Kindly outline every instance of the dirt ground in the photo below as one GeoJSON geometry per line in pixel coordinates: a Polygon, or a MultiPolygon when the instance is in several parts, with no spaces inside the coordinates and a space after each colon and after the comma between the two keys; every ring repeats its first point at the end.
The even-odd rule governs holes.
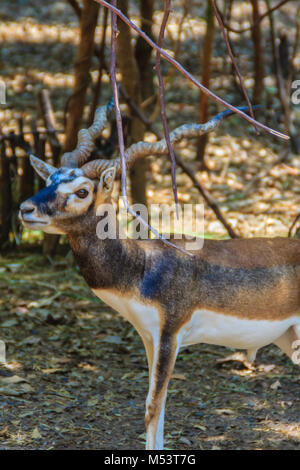
{"type": "MultiPolygon", "coordinates": [[[[60,254],[52,264],[42,258],[38,248],[21,246],[0,256],[0,339],[6,343],[6,363],[0,365],[0,449],[142,449],[145,442],[143,415],[148,383],[146,361],[141,341],[130,325],[121,319],[90,292],[64,246],[60,246],[60,254]]],[[[300,449],[300,370],[273,345],[260,350],[254,369],[249,369],[240,354],[228,359],[236,351],[214,346],[198,345],[183,349],[179,355],[169,389],[166,413],[165,446],[170,449],[300,449]]],[[[283,144],[264,134],[257,136],[252,128],[235,116],[210,138],[207,154],[208,172],[197,172],[197,176],[218,202],[227,219],[241,236],[285,236],[300,205],[299,156],[291,154],[285,164],[275,165],[276,159],[286,150],[283,144]]],[[[77,19],[65,2],[46,0],[37,9],[35,0],[16,0],[12,10],[10,0],[2,0],[0,8],[0,54],[1,76],[7,84],[8,106],[0,109],[0,122],[5,132],[15,127],[18,115],[22,112],[27,126],[36,114],[36,93],[44,86],[50,89],[58,124],[62,126],[64,106],[72,87],[73,56],[78,35],[77,19]]],[[[197,112],[195,105],[199,93],[175,73],[170,79],[167,95],[170,128],[196,119],[197,112]]],[[[218,54],[214,57],[215,72],[213,90],[234,104],[242,103],[230,78],[231,68],[221,40],[217,36],[218,54]]],[[[149,202],[172,202],[170,167],[162,160],[151,160],[148,192],[149,202]]],[[[187,68],[197,75],[199,52],[196,38],[203,33],[203,24],[192,16],[184,25],[181,57],[187,68]]],[[[271,72],[267,82],[265,101],[266,107],[261,116],[263,121],[281,130],[278,115],[280,109],[274,95],[274,81],[271,72]]],[[[248,40],[247,35],[233,39],[246,82],[251,79],[248,40]]],[[[179,202],[199,202],[199,194],[182,173],[178,171],[179,202]]],[[[224,237],[227,233],[209,208],[205,206],[205,236],[224,237]]],[[[194,160],[195,152],[193,144],[182,142],[179,153],[188,161],[194,160]]],[[[179,22],[175,13],[169,31],[175,38],[179,22]]],[[[283,26],[288,19],[286,5],[280,18],[283,26]]],[[[104,88],[105,96],[111,96],[107,77],[104,88]]],[[[24,241],[32,241],[34,235],[24,232],[24,241]]],[[[161,14],[159,10],[155,18],[157,33],[161,14]]],[[[293,35],[293,27],[289,24],[289,34],[293,35]]],[[[266,52],[271,47],[266,40],[266,52]]],[[[212,104],[212,113],[218,109],[212,104]]]]}

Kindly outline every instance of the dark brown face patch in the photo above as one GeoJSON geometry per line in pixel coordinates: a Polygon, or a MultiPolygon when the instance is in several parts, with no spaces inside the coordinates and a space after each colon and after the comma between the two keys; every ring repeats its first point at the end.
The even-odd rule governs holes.
{"type": "Polygon", "coordinates": [[[54,215],[55,205],[55,201],[57,197],[57,190],[58,184],[54,183],[51,185],[46,187],[41,190],[34,196],[29,199],[36,206],[38,210],[41,214],[45,214],[50,216],[54,215]]]}

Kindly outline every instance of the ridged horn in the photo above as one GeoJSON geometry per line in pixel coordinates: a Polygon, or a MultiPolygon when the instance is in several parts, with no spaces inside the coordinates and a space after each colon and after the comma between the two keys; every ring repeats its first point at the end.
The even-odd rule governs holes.
{"type": "Polygon", "coordinates": [[[114,104],[113,99],[105,106],[99,107],[96,111],[94,121],[92,125],[87,129],[81,129],[78,133],[78,142],[76,148],[71,152],[67,152],[62,156],[61,161],[61,166],[74,168],[82,166],[88,159],[90,155],[94,148],[95,139],[100,136],[107,123],[107,117],[113,108],[114,104]]]}
{"type": "MultiPolygon", "coordinates": [[[[170,133],[170,140],[173,145],[184,138],[190,138],[197,137],[215,130],[225,118],[235,113],[231,110],[227,110],[220,113],[204,124],[185,124],[177,128],[170,133]]],[[[165,138],[159,141],[151,143],[142,141],[132,145],[125,151],[126,165],[127,169],[131,167],[137,159],[151,155],[162,155],[168,152],[167,144],[165,138]]],[[[116,170],[116,176],[119,176],[121,172],[121,161],[119,157],[115,159],[109,160],[99,159],[89,162],[82,166],[82,169],[86,175],[92,179],[96,179],[100,177],[102,171],[114,167],[116,170]]],[[[239,109],[244,111],[249,109],[246,107],[242,107],[237,109],[239,109]]]]}

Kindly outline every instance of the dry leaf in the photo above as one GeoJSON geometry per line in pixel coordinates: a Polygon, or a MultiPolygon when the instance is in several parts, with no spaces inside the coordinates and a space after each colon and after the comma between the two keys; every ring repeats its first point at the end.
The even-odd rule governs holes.
{"type": "Polygon", "coordinates": [[[236,413],[231,409],[216,409],[214,412],[219,415],[223,414],[228,415],[232,415],[236,413]]]}
{"type": "Polygon", "coordinates": [[[172,374],[171,378],[174,379],[182,380],[186,380],[186,376],[184,374],[176,373],[174,374],[172,374]]]}
{"type": "Polygon", "coordinates": [[[31,345],[38,344],[41,340],[42,339],[36,336],[32,335],[25,338],[20,344],[23,345],[27,345],[25,344],[31,345]]]}
{"type": "Polygon", "coordinates": [[[16,375],[12,375],[14,376],[2,378],[0,379],[2,383],[9,384],[14,384],[22,382],[26,382],[28,381],[24,378],[16,375]]]}
{"type": "Polygon", "coordinates": [[[16,319],[13,319],[9,320],[2,322],[0,326],[3,328],[7,328],[17,325],[17,323],[18,323],[16,319]]]}
{"type": "Polygon", "coordinates": [[[28,393],[34,391],[33,387],[30,386],[32,385],[30,385],[26,383],[27,384],[22,384],[22,387],[23,391],[28,392],[28,393]]]}
{"type": "Polygon", "coordinates": [[[192,444],[190,440],[184,437],[180,437],[179,442],[185,444],[189,446],[193,445],[192,444]]]}
{"type": "Polygon", "coordinates": [[[276,390],[281,387],[281,385],[280,380],[279,382],[278,380],[274,382],[270,387],[272,390],[276,390]]]}
{"type": "Polygon", "coordinates": [[[0,430],[0,436],[4,436],[3,437],[6,435],[9,428],[9,425],[6,425],[5,427],[0,430]]]}
{"type": "Polygon", "coordinates": [[[61,371],[64,369],[60,368],[51,368],[47,369],[42,369],[42,372],[45,374],[52,374],[58,372],[56,371],[61,371]]]}
{"type": "Polygon", "coordinates": [[[99,398],[97,397],[96,397],[89,399],[87,402],[87,406],[94,406],[99,403],[99,398]]]}
{"type": "Polygon", "coordinates": [[[34,439],[42,439],[42,436],[39,431],[37,427],[35,428],[34,429],[31,434],[31,437],[34,439]]]}
{"type": "Polygon", "coordinates": [[[238,352],[225,357],[226,358],[221,358],[216,360],[217,364],[221,364],[229,362],[239,362],[243,364],[246,368],[253,370],[254,368],[253,364],[250,363],[247,359],[244,353],[238,352]]]}
{"type": "Polygon", "coordinates": [[[196,424],[192,426],[195,427],[193,428],[199,429],[203,431],[206,431],[207,430],[206,426],[197,424],[196,424]]]}

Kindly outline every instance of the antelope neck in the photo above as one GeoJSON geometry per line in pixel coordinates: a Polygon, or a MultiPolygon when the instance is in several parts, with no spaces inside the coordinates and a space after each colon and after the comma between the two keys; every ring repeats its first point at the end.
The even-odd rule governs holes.
{"type": "Polygon", "coordinates": [[[110,239],[100,240],[94,231],[92,235],[75,235],[73,234],[68,236],[71,247],[82,274],[89,286],[93,289],[117,289],[121,291],[128,291],[134,288],[135,285],[139,283],[144,271],[145,259],[145,255],[144,250],[135,248],[134,251],[130,240],[110,239]]]}

